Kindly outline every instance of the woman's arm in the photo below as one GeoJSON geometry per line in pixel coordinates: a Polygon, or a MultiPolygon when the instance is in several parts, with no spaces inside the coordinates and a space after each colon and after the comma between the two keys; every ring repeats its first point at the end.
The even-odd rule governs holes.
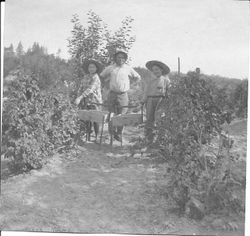
{"type": "Polygon", "coordinates": [[[98,76],[96,74],[91,80],[91,81],[86,90],[84,91],[83,96],[86,97],[90,95],[91,93],[100,86],[100,80],[98,76]]]}
{"type": "Polygon", "coordinates": [[[137,81],[140,81],[141,80],[141,76],[132,68],[131,67],[130,76],[137,79],[137,81]]]}
{"type": "MultiPolygon", "coordinates": [[[[144,86],[143,93],[144,91],[143,96],[142,102],[143,104],[146,103],[148,94],[148,89],[149,87],[147,82],[145,78],[144,82],[144,86]]],[[[141,80],[141,87],[143,87],[143,80],[141,80]]]]}
{"type": "Polygon", "coordinates": [[[75,99],[75,103],[78,105],[84,97],[86,97],[93,92],[96,86],[96,81],[95,77],[91,79],[91,83],[89,84],[87,84],[89,79],[89,75],[85,75],[83,79],[84,83],[85,81],[84,85],[82,82],[81,86],[80,91],[83,91],[79,97],[77,97],[76,101],[75,99]]]}
{"type": "Polygon", "coordinates": [[[104,81],[107,81],[109,78],[109,76],[111,72],[112,66],[110,66],[106,67],[100,74],[100,77],[104,79],[104,81]]]}

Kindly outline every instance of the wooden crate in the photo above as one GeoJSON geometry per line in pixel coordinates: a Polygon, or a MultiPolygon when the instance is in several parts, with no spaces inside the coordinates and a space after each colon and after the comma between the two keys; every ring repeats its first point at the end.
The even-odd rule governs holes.
{"type": "MultiPolygon", "coordinates": [[[[84,121],[89,121],[94,122],[101,123],[101,130],[100,141],[100,145],[102,145],[102,141],[104,126],[104,124],[107,120],[107,118],[109,114],[110,113],[105,111],[87,110],[80,110],[78,113],[79,118],[84,121]]],[[[86,141],[90,141],[90,133],[87,132],[86,135],[86,141]]],[[[97,137],[96,135],[96,139],[97,141],[97,137]]]]}
{"type": "Polygon", "coordinates": [[[78,113],[78,115],[81,120],[95,122],[99,123],[103,123],[106,120],[109,113],[105,111],[89,110],[80,110],[78,113]]]}
{"type": "Polygon", "coordinates": [[[124,114],[113,116],[111,119],[113,127],[114,126],[135,126],[141,124],[143,122],[142,115],[143,114],[131,113],[129,114],[124,114]]]}

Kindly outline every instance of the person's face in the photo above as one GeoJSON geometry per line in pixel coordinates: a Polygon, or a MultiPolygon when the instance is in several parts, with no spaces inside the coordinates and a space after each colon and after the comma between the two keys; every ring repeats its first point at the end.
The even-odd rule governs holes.
{"type": "Polygon", "coordinates": [[[115,60],[116,64],[120,66],[124,64],[125,64],[126,60],[126,56],[122,53],[118,53],[116,56],[115,60]]]}
{"type": "Polygon", "coordinates": [[[88,69],[89,73],[92,74],[96,73],[97,69],[96,65],[94,64],[89,64],[88,69]]]}
{"type": "Polygon", "coordinates": [[[155,76],[158,77],[162,76],[162,69],[159,67],[155,65],[152,67],[152,71],[155,76]]]}

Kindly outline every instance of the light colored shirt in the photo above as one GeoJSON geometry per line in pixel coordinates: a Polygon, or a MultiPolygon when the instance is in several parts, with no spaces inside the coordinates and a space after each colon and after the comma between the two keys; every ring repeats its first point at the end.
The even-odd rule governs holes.
{"type": "Polygon", "coordinates": [[[166,76],[162,76],[158,78],[149,79],[146,83],[144,91],[144,97],[142,98],[146,99],[149,96],[165,96],[166,90],[170,85],[170,81],[167,75],[166,76]]]}
{"type": "Polygon", "coordinates": [[[85,75],[81,84],[80,91],[81,89],[81,94],[88,98],[88,101],[96,103],[102,103],[101,83],[100,79],[97,73],[92,76],[88,74],[86,75],[85,75]]]}
{"type": "Polygon", "coordinates": [[[99,75],[102,77],[108,80],[109,80],[109,89],[116,92],[127,92],[130,88],[130,79],[129,77],[137,78],[139,80],[141,79],[140,75],[131,67],[126,64],[119,66],[115,64],[113,64],[104,69],[104,71],[99,75]]]}

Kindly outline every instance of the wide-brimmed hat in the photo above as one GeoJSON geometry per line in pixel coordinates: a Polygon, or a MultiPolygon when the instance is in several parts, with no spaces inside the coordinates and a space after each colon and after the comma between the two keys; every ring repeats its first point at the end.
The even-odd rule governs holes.
{"type": "Polygon", "coordinates": [[[89,73],[88,68],[90,64],[94,64],[96,66],[97,70],[96,72],[99,73],[103,70],[103,66],[99,61],[92,59],[87,59],[83,61],[83,68],[85,72],[85,73],[89,73]]]}
{"type": "Polygon", "coordinates": [[[125,59],[127,60],[128,56],[128,54],[126,50],[119,48],[117,48],[114,54],[114,60],[116,58],[117,54],[121,53],[125,55],[125,59]]]}
{"type": "Polygon", "coordinates": [[[146,67],[151,71],[152,71],[152,67],[155,65],[161,68],[163,72],[162,71],[163,75],[167,75],[170,71],[170,69],[165,63],[155,60],[151,60],[153,61],[149,61],[146,63],[146,67]]]}

